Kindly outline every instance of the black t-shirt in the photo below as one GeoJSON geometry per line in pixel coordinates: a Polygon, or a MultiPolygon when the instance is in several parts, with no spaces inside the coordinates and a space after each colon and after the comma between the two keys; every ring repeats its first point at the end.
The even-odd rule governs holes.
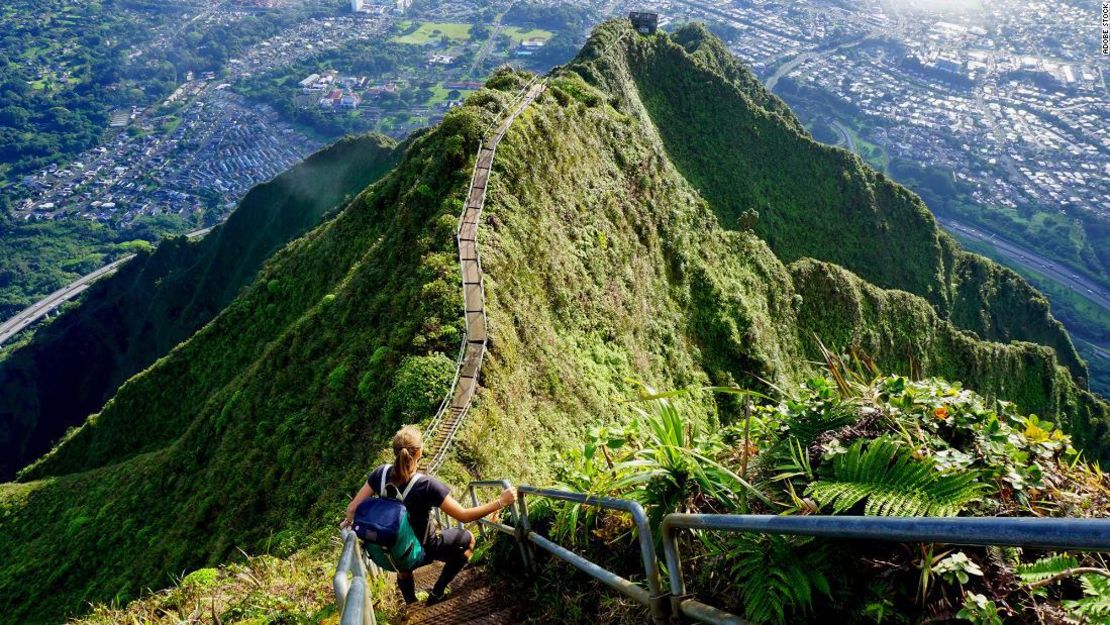
{"type": "MultiPolygon", "coordinates": [[[[432,508],[438,508],[450,493],[449,488],[438,480],[424,474],[410,491],[404,502],[409,518],[410,523],[417,537],[424,543],[427,537],[427,531],[432,508]]],[[[367,483],[375,494],[381,495],[378,491],[381,485],[382,473],[388,465],[382,465],[373,470],[367,479],[367,483]]],[[[387,474],[386,479],[386,488],[389,496],[398,496],[404,491],[404,485],[399,488],[390,482],[387,474]],[[392,491],[397,487],[397,492],[392,491]]]]}

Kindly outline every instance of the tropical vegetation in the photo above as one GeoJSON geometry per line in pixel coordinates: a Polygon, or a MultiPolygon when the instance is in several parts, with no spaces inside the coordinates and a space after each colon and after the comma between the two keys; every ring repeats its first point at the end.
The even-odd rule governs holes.
{"type": "MultiPolygon", "coordinates": [[[[249,192],[227,221],[198,242],[179,237],[166,239],[154,250],[119,244],[119,252],[140,252],[114,275],[96,282],[76,305],[45,326],[36,329],[32,340],[9,351],[0,364],[0,480],[10,480],[16,472],[47,452],[68,428],[79,426],[87,416],[98,411],[122,383],[163,356],[217,315],[254,277],[263,263],[278,249],[313,228],[332,211],[381,177],[397,161],[394,141],[379,134],[341,140],[249,192]]],[[[26,241],[22,238],[7,239],[0,233],[0,247],[26,241]]],[[[103,260],[98,255],[85,271],[96,269],[103,260]]]]}
{"type": "MultiPolygon", "coordinates": [[[[954,383],[934,378],[916,381],[904,377],[877,375],[869,365],[856,368],[831,355],[828,375],[813,378],[776,401],[757,396],[747,419],[727,426],[706,422],[684,408],[690,394],[713,392],[752,394],[731,388],[643,394],[636,404],[639,418],[624,428],[592,428],[583,447],[563,454],[556,474],[562,487],[594,494],[630,498],[643,503],[655,523],[668,512],[949,516],[959,515],[1103,517],[1110,508],[1110,479],[1094,464],[1086,462],[1063,431],[1033,415],[1020,414],[1011,402],[990,401],[954,383]]],[[[972,621],[977,623],[1038,622],[1062,618],[1070,622],[1098,622],[1110,614],[1110,573],[1101,559],[1077,554],[1044,555],[1013,549],[956,548],[937,545],[896,545],[769,535],[696,532],[682,551],[691,588],[702,598],[761,623],[809,622],[896,623],[927,619],[972,621]]],[[[630,522],[619,514],[548,502],[545,507],[532,506],[538,522],[565,541],[584,545],[597,557],[622,565],[612,554],[635,550],[630,522]]],[[[566,572],[554,566],[545,581],[566,586],[565,597],[580,597],[584,604],[548,605],[548,617],[561,618],[572,612],[589,612],[597,598],[574,591],[583,580],[552,581],[566,572]]],[[[631,578],[642,577],[642,570],[626,560],[623,564],[631,578]]],[[[609,616],[615,622],[630,617],[618,610],[609,616]]]]}
{"type": "MultiPolygon", "coordinates": [[[[1090,459],[1106,455],[1110,408],[1085,390],[1083,368],[1044,301],[1018,277],[955,247],[914,196],[844,153],[822,147],[701,27],[644,38],[615,21],[599,28],[576,59],[547,78],[547,91],[518,117],[497,148],[479,231],[491,341],[480,393],[440,475],[458,486],[476,475],[539,483],[585,479],[555,471],[567,465],[619,492],[654,502],[653,514],[685,508],[803,513],[869,509],[874,512],[1094,514],[1104,507],[1102,475],[1067,451],[1073,447],[1090,459]],[[629,402],[629,377],[659,389],[742,388],[753,401],[749,420],[745,393],[691,393],[654,403],[629,402]],[[863,379],[819,373],[815,360],[843,352],[874,359],[863,379]],[[599,427],[592,459],[553,461],[599,427]],[[979,395],[933,380],[960,380],[979,395]],[[715,159],[685,142],[717,147],[715,159]]],[[[431,129],[407,141],[396,167],[311,231],[282,247],[232,300],[201,329],[122,385],[102,408],[0,492],[0,613],[11,622],[50,622],[86,611],[88,602],[127,601],[176,572],[211,567],[282,544],[292,553],[317,543],[401,423],[431,418],[463,331],[455,235],[481,137],[530,77],[506,68],[431,129]]],[[[1001,567],[978,552],[880,548],[849,560],[821,543],[767,539],[767,545],[721,541],[718,553],[703,545],[704,578],[691,572],[691,585],[729,608],[759,616],[780,602],[794,613],[866,612],[1006,614],[1021,596],[986,584],[1001,567]],[[754,575],[784,567],[765,584],[731,597],[722,591],[733,574],[754,575]]],[[[1074,579],[1044,591],[1073,601],[1074,579]]],[[[628,528],[602,517],[598,528],[618,536],[628,528]]],[[[618,612],[593,606],[589,618],[618,612]]]]}

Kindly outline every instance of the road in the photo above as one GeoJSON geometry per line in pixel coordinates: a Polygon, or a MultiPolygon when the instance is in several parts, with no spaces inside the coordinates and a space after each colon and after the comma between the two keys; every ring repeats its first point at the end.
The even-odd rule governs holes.
{"type": "Polygon", "coordinates": [[[22,311],[12,318],[0,325],[0,345],[65,302],[87,289],[92,282],[106,275],[113,273],[120,266],[134,257],[133,253],[80,278],[22,311]]]}
{"type": "Polygon", "coordinates": [[[938,221],[946,228],[955,232],[959,236],[988,244],[1010,261],[1043,275],[1069,288],[1080,295],[1105,309],[1110,311],[1110,295],[1099,285],[1086,277],[1076,274],[1060,264],[1037,255],[1025,248],[1005,240],[978,227],[947,217],[937,216],[938,221]]]}
{"type": "Polygon", "coordinates": [[[831,120],[831,125],[841,137],[848,150],[856,153],[856,146],[851,133],[837,120],[831,120]]]}
{"type": "MultiPolygon", "coordinates": [[[[4,343],[34,323],[65,302],[74,298],[85,290],[98,279],[113,273],[122,265],[136,256],[132,254],[115,261],[95,271],[80,278],[47,296],[0,325],[0,346],[4,343]]],[[[187,233],[185,236],[192,240],[202,237],[212,230],[211,227],[187,233]]]]}
{"type": "Polygon", "coordinates": [[[493,24],[493,31],[475,55],[473,63],[464,77],[464,79],[469,79],[476,72],[478,67],[488,54],[492,48],[503,27],[501,22],[503,15],[509,11],[512,7],[512,3],[510,3],[504,12],[498,13],[493,24]]]}

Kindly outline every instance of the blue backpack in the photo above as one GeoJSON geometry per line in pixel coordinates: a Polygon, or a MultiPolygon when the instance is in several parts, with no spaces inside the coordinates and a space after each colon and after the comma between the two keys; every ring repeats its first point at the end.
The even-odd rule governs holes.
{"type": "Polygon", "coordinates": [[[376,497],[368,498],[360,504],[356,510],[352,529],[361,540],[368,555],[380,567],[389,571],[411,571],[421,564],[425,555],[424,549],[410,524],[404,500],[418,481],[424,477],[421,473],[414,474],[398,497],[387,496],[387,476],[392,465],[385,465],[376,497]]]}

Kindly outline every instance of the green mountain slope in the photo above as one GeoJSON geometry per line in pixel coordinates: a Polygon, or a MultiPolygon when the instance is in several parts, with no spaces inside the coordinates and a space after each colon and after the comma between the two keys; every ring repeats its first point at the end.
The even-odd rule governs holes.
{"type": "Polygon", "coordinates": [[[394,143],[385,136],[367,136],[340,141],[305,160],[280,176],[251,190],[228,220],[199,242],[188,242],[183,236],[163,242],[154,253],[133,259],[115,275],[94,285],[83,297],[80,304],[37,332],[32,341],[0,361],[0,480],[10,480],[17,471],[44,454],[68,427],[80,425],[87,416],[98,411],[121,383],[156,361],[214,317],[253,279],[262,263],[282,246],[319,223],[323,215],[379,178],[395,161],[394,143]]]}
{"type": "MultiPolygon", "coordinates": [[[[981,257],[962,252],[953,238],[941,230],[921,200],[847,151],[814,143],[780,101],[765,91],[720,43],[700,26],[680,30],[673,39],[636,40],[631,46],[628,74],[676,166],[710,203],[726,228],[735,228],[743,210],[758,210],[759,220],[755,230],[785,263],[807,257],[838,263],[878,286],[905,290],[928,299],[941,316],[992,341],[1026,340],[1054,347],[1059,360],[1085,386],[1088,373],[1061,324],[1051,317],[1048,301],[1015,273],[981,257]]],[[[615,76],[608,68],[615,60],[604,56],[593,63],[602,76],[615,76]]],[[[623,85],[613,83],[609,88],[622,95],[623,85]]]]}
{"type": "MultiPolygon", "coordinates": [[[[480,236],[492,343],[477,402],[444,475],[460,484],[470,472],[543,482],[551,477],[553,453],[577,445],[587,427],[630,419],[628,376],[665,388],[715,382],[758,386],[796,384],[812,373],[817,336],[834,349],[864,346],[889,370],[919,368],[963,379],[1072,425],[1091,424],[1075,438],[1093,454],[1103,451],[1107,405],[1078,387],[1055,348],[1029,342],[987,343],[946,318],[951,293],[928,293],[941,253],[912,261],[930,274],[906,273],[908,284],[874,285],[828,258],[803,261],[728,221],[694,166],[673,155],[660,114],[647,102],[668,84],[646,87],[639,73],[658,65],[662,81],[692,73],[767,124],[766,131],[792,137],[797,162],[828,158],[827,150],[802,135],[781,103],[741,80],[736,66],[721,73],[704,69],[725,56],[697,52],[700,29],[643,39],[618,22],[601,26],[578,59],[550,78],[548,91],[519,117],[497,149],[480,236]]],[[[133,597],[144,586],[159,586],[171,574],[279,543],[296,546],[335,521],[344,501],[399,423],[427,421],[448,384],[462,326],[454,234],[479,138],[524,79],[502,72],[434,129],[411,141],[398,166],[329,221],[277,253],[249,288],[200,332],[122,386],[106,406],[26,474],[38,481],[0,486],[0,612],[8,622],[51,622],[93,600],[133,597]]],[[[898,244],[907,252],[944,247],[926,215],[898,244]]],[[[865,169],[844,169],[844,187],[889,186],[885,194],[912,196],[865,169]]],[[[690,408],[712,420],[730,421],[736,406],[706,398],[690,408]]],[[[787,181],[781,199],[833,184],[822,179],[787,181]]],[[[847,215],[856,195],[831,195],[827,210],[847,215]]],[[[722,151],[720,168],[751,166],[742,155],[722,151]]],[[[878,264],[891,255],[878,235],[868,241],[878,264]]],[[[737,193],[750,194],[751,181],[737,180],[737,193]]],[[[749,137],[746,150],[759,150],[759,137],[749,137]]],[[[794,212],[782,213],[782,233],[794,212]]],[[[907,270],[891,268],[889,281],[907,270]]]]}

